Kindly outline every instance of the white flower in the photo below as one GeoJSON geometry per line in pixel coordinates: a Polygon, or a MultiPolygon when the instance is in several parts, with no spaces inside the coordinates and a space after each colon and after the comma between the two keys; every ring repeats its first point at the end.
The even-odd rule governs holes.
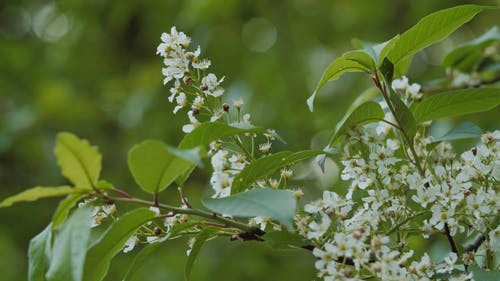
{"type": "Polygon", "coordinates": [[[187,124],[182,127],[182,131],[185,133],[189,133],[193,131],[195,128],[201,124],[194,115],[193,111],[192,110],[187,112],[187,114],[190,121],[190,124],[187,124]]]}
{"type": "Polygon", "coordinates": [[[208,69],[210,67],[211,63],[211,61],[207,59],[203,59],[192,63],[193,68],[198,69],[208,69]]]}
{"type": "Polygon", "coordinates": [[[316,221],[312,221],[308,226],[310,230],[307,235],[307,238],[310,239],[318,238],[324,235],[328,229],[330,225],[331,221],[329,217],[325,213],[321,213],[322,219],[321,218],[321,223],[318,224],[316,221]]]}
{"type": "Polygon", "coordinates": [[[444,229],[444,225],[447,224],[450,228],[451,235],[455,235],[453,226],[456,224],[456,220],[454,218],[455,213],[455,209],[451,206],[448,206],[448,208],[442,208],[439,204],[435,204],[431,207],[432,215],[432,216],[430,220],[430,224],[432,224],[435,228],[439,230],[443,230],[444,229]]]}
{"type": "Polygon", "coordinates": [[[262,152],[264,154],[268,154],[271,150],[272,143],[269,142],[265,143],[259,144],[259,148],[258,148],[260,152],[262,152]]]}
{"type": "Polygon", "coordinates": [[[179,46],[185,47],[185,48],[189,46],[190,42],[190,38],[186,36],[183,32],[177,32],[176,28],[177,27],[173,26],[170,33],[163,33],[161,36],[162,44],[161,42],[157,48],[157,54],[166,57],[169,50],[179,46]]]}
{"type": "Polygon", "coordinates": [[[325,250],[320,249],[315,247],[313,250],[313,255],[318,259],[315,263],[315,265],[316,269],[321,270],[325,268],[329,263],[333,261],[333,260],[336,256],[333,245],[330,243],[326,243],[322,246],[324,246],[325,250]]]}
{"type": "Polygon", "coordinates": [[[215,111],[214,112],[210,119],[210,122],[214,122],[220,119],[224,116],[225,112],[221,107],[220,109],[219,109],[215,111]]]}
{"type": "Polygon", "coordinates": [[[187,105],[187,99],[186,95],[182,92],[176,97],[177,106],[174,108],[173,112],[174,114],[178,112],[178,110],[179,110],[187,105]]]}
{"type": "Polygon", "coordinates": [[[415,83],[414,83],[407,87],[406,92],[409,96],[410,98],[414,100],[418,100],[422,98],[422,93],[420,93],[421,86],[419,84],[415,83]]]}
{"type": "Polygon", "coordinates": [[[264,231],[267,225],[270,221],[270,219],[269,217],[261,216],[256,216],[258,217],[251,218],[249,221],[249,226],[254,227],[258,227],[262,230],[264,231]]]}
{"type": "Polygon", "coordinates": [[[217,81],[217,77],[212,73],[211,73],[201,79],[201,89],[205,94],[210,95],[214,97],[218,97],[222,95],[224,91],[223,90],[220,86],[220,84],[224,81],[224,77],[217,81]]]}
{"type": "Polygon", "coordinates": [[[123,247],[123,252],[126,253],[127,253],[133,250],[135,246],[139,243],[139,240],[137,236],[135,235],[134,235],[130,237],[125,244],[124,249],[123,247]]]}
{"type": "Polygon", "coordinates": [[[215,191],[215,194],[211,197],[214,198],[221,198],[229,196],[231,193],[231,189],[232,183],[234,179],[232,176],[227,173],[221,172],[214,172],[210,180],[212,187],[215,191]]]}
{"type": "Polygon", "coordinates": [[[228,156],[229,152],[225,150],[218,150],[211,158],[211,163],[214,171],[218,172],[222,172],[224,170],[228,167],[228,156]]]}
{"type": "Polygon", "coordinates": [[[451,252],[445,257],[444,262],[445,263],[442,263],[437,266],[436,271],[438,273],[448,273],[452,272],[454,268],[454,264],[455,264],[458,258],[457,254],[453,252],[451,252]]]}
{"type": "Polygon", "coordinates": [[[406,76],[402,76],[402,77],[398,79],[394,79],[391,84],[392,89],[396,91],[400,90],[403,91],[409,86],[408,82],[408,78],[406,76]]]}

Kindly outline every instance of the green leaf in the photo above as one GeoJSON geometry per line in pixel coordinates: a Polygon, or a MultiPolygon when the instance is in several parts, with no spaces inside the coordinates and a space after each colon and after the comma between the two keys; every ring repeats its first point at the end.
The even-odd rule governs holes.
{"type": "Polygon", "coordinates": [[[172,148],[160,141],[154,140],[147,140],[133,147],[128,154],[128,162],[129,168],[137,184],[145,191],[152,194],[163,190],[180,177],[184,177],[187,172],[192,171],[196,163],[191,152],[172,148]]]}
{"type": "Polygon", "coordinates": [[[411,109],[417,122],[421,123],[430,120],[435,120],[440,118],[451,117],[486,111],[493,109],[500,104],[500,89],[496,88],[476,88],[474,89],[469,89],[446,92],[433,95],[425,96],[422,101],[412,104],[411,109]]]}
{"type": "Polygon", "coordinates": [[[364,72],[368,73],[374,68],[374,64],[370,55],[366,52],[362,50],[356,50],[345,53],[340,57],[336,59],[327,67],[313,93],[307,100],[308,107],[311,112],[313,111],[313,104],[315,97],[317,93],[328,81],[332,81],[337,79],[343,74],[347,72],[364,72]]]}
{"type": "Polygon", "coordinates": [[[122,280],[125,281],[132,280],[132,279],[137,271],[142,267],[144,263],[150,255],[154,253],[161,245],[162,247],[162,243],[152,243],[154,244],[149,244],[144,247],[135,257],[132,263],[128,268],[127,272],[122,280]]]}
{"type": "Polygon", "coordinates": [[[74,188],[69,186],[51,187],[42,187],[38,186],[40,187],[35,187],[24,191],[20,193],[7,198],[0,202],[0,208],[4,207],[8,207],[14,204],[19,202],[34,201],[42,198],[46,198],[62,196],[74,193],[80,193],[88,191],[88,189],[74,188]]]}
{"type": "Polygon", "coordinates": [[[433,44],[438,42],[446,38],[454,31],[462,25],[469,21],[478,13],[489,7],[474,5],[462,5],[433,13],[423,18],[415,25],[400,36],[393,45],[386,46],[387,50],[381,52],[387,53],[387,57],[395,66],[402,60],[433,44]]]}
{"type": "Polygon", "coordinates": [[[472,267],[469,267],[471,272],[473,272],[473,276],[475,281],[487,281],[498,280],[500,276],[500,270],[491,270],[487,271],[478,267],[474,266],[470,266],[472,267]]]}
{"type": "Polygon", "coordinates": [[[251,133],[266,132],[266,129],[250,125],[242,124],[235,124],[229,125],[218,122],[206,122],[208,123],[203,123],[197,127],[190,133],[186,134],[180,143],[178,147],[181,149],[189,149],[194,148],[199,146],[206,147],[213,141],[223,138],[245,133],[251,133]]]}
{"type": "Polygon", "coordinates": [[[442,136],[440,137],[434,138],[434,141],[446,141],[462,139],[475,138],[480,138],[483,133],[481,129],[476,125],[470,122],[465,122],[460,124],[442,136]]]}
{"type": "Polygon", "coordinates": [[[87,140],[83,140],[70,133],[65,132],[58,134],[54,151],[58,161],[58,165],[62,168],[62,174],[72,182],[76,187],[80,187],[90,189],[94,188],[98,180],[101,169],[101,165],[102,158],[96,146],[91,146],[87,140]]]}
{"type": "Polygon", "coordinates": [[[460,47],[455,49],[446,56],[443,62],[444,66],[460,70],[465,72],[469,72],[474,70],[474,66],[483,55],[483,50],[495,42],[500,41],[500,30],[495,26],[477,38],[468,42],[464,44],[460,47]]]}
{"type": "Polygon", "coordinates": [[[264,189],[254,189],[219,199],[206,199],[202,201],[205,207],[214,212],[228,215],[244,217],[264,216],[276,220],[290,229],[293,229],[292,221],[296,208],[296,200],[291,191],[266,188],[264,189]]]}
{"type": "Polygon", "coordinates": [[[308,245],[308,241],[302,236],[296,233],[285,231],[272,231],[266,233],[262,238],[271,245],[272,248],[277,249],[287,249],[300,248],[304,246],[308,245]]]}
{"type": "Polygon", "coordinates": [[[470,122],[465,122],[460,124],[442,136],[433,138],[433,142],[427,145],[427,150],[429,151],[433,149],[443,141],[447,141],[472,138],[476,139],[480,137],[483,133],[481,129],[476,125],[470,122]]]}
{"type": "Polygon", "coordinates": [[[96,185],[96,188],[100,189],[109,190],[113,189],[114,187],[115,186],[111,183],[105,180],[99,180],[96,185]]]}
{"type": "Polygon", "coordinates": [[[379,121],[384,118],[385,114],[383,110],[379,104],[373,101],[369,101],[362,104],[351,112],[350,114],[345,116],[343,120],[338,123],[333,136],[330,142],[330,146],[331,145],[335,144],[339,138],[354,126],[357,126],[379,121]]]}
{"type": "Polygon", "coordinates": [[[91,208],[85,207],[86,208],[77,209],[63,225],[56,232],[51,255],[51,261],[46,277],[47,281],[56,281],[65,280],[78,281],[82,280],[83,270],[90,234],[91,208]]]}
{"type": "Polygon", "coordinates": [[[320,154],[324,154],[325,152],[321,150],[306,150],[297,152],[284,151],[260,158],[250,163],[234,178],[231,190],[232,194],[240,192],[248,188],[256,181],[271,175],[280,168],[284,167],[320,154]]]}
{"type": "Polygon", "coordinates": [[[392,92],[389,97],[395,111],[395,116],[394,116],[397,121],[399,126],[403,129],[410,142],[413,142],[413,139],[416,134],[417,130],[417,123],[414,116],[410,110],[399,97],[397,94],[392,92]]]}
{"type": "Polygon", "coordinates": [[[129,212],[122,216],[115,222],[111,226],[97,243],[93,243],[93,245],[89,250],[85,262],[84,276],[83,280],[88,281],[98,281],[103,279],[109,268],[110,262],[115,255],[122,250],[128,239],[145,223],[155,217],[155,213],[146,208],[140,208],[129,212]]]}
{"type": "Polygon", "coordinates": [[[52,226],[49,224],[45,229],[33,238],[30,242],[28,252],[29,263],[28,272],[28,281],[45,281],[45,273],[48,268],[50,259],[50,250],[52,234],[52,226]]]}
{"type": "Polygon", "coordinates": [[[195,260],[201,249],[201,248],[205,242],[214,236],[214,235],[218,230],[217,228],[211,227],[207,227],[200,231],[197,235],[191,251],[188,257],[184,273],[185,280],[189,280],[189,278],[195,260]]]}
{"type": "Polygon", "coordinates": [[[68,216],[70,211],[74,206],[75,204],[84,198],[88,196],[88,194],[70,194],[70,195],[66,197],[66,198],[59,202],[59,204],[52,218],[52,228],[55,229],[60,225],[65,222],[68,216]]]}

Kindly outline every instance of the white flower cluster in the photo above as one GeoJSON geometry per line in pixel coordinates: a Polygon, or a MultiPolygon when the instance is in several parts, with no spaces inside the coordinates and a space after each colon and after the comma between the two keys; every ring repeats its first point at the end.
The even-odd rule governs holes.
{"type": "Polygon", "coordinates": [[[164,77],[164,84],[174,81],[173,87],[170,88],[170,95],[168,99],[172,104],[175,100],[176,105],[173,111],[174,114],[189,105],[190,109],[187,113],[190,123],[183,126],[183,131],[188,133],[201,123],[196,116],[202,111],[206,111],[211,115],[210,122],[216,121],[222,118],[227,110],[220,104],[220,98],[224,93],[224,89],[221,87],[224,77],[219,79],[212,73],[202,76],[211,65],[210,60],[199,58],[201,51],[199,45],[195,51],[188,51],[191,39],[182,32],[177,32],[176,27],[172,27],[170,33],[164,33],[160,36],[162,41],[157,48],[157,54],[163,57],[165,66],[162,70],[164,77]]]}
{"type": "Polygon", "coordinates": [[[421,87],[419,84],[415,83],[409,84],[409,80],[406,76],[402,76],[401,78],[393,80],[391,86],[394,91],[404,94],[404,100],[419,100],[422,98],[421,87]]]}
{"type": "Polygon", "coordinates": [[[210,181],[211,185],[215,192],[215,194],[211,197],[216,198],[228,197],[231,193],[231,189],[232,185],[235,175],[239,173],[246,165],[248,162],[245,156],[241,154],[237,153],[232,153],[224,149],[220,149],[214,153],[211,159],[211,163],[213,168],[213,172],[210,181]]]}
{"type": "Polygon", "coordinates": [[[369,127],[357,127],[348,133],[349,138],[344,148],[342,180],[350,182],[346,196],[341,196],[334,192],[324,191],[322,199],[304,205],[304,215],[296,217],[297,232],[313,242],[315,246],[313,253],[317,259],[316,265],[318,276],[327,280],[362,280],[368,274],[384,280],[429,280],[442,273],[450,274],[449,280],[473,280],[472,274],[457,273],[456,269],[471,264],[479,264],[487,249],[500,249],[500,228],[498,220],[500,209],[500,131],[484,134],[477,146],[456,157],[448,143],[442,143],[430,150],[427,145],[432,141],[417,135],[415,139],[415,147],[420,158],[427,159],[425,175],[421,175],[405,155],[399,142],[369,127]],[[418,228],[426,239],[432,234],[456,236],[459,232],[470,239],[483,234],[486,240],[475,252],[465,253],[462,258],[452,251],[443,261],[436,263],[431,261],[427,253],[419,258],[413,256],[413,252],[402,240],[400,244],[390,243],[390,236],[397,232],[418,228]]]}
{"type": "MultiPolygon", "coordinates": [[[[103,223],[103,221],[113,216],[113,215],[116,211],[116,205],[112,203],[105,203],[101,205],[96,205],[92,208],[91,215],[92,219],[90,223],[91,228],[97,227],[103,223]]],[[[79,203],[78,206],[80,208],[93,204],[97,201],[97,197],[92,198],[84,200],[84,201],[79,203]]]]}
{"type": "MultiPolygon", "coordinates": [[[[176,28],[172,27],[170,33],[163,33],[161,37],[162,42],[157,49],[157,54],[163,57],[165,66],[162,71],[165,85],[173,80],[173,85],[170,89],[169,101],[176,104],[173,110],[174,114],[186,107],[190,107],[187,113],[190,123],[183,126],[183,132],[188,133],[192,131],[204,121],[215,122],[221,122],[242,127],[252,126],[249,113],[242,114],[241,109],[244,102],[240,99],[233,101],[233,105],[236,110],[236,116],[231,116],[229,104],[221,102],[224,91],[221,85],[225,77],[219,78],[213,73],[205,73],[212,63],[207,59],[200,59],[201,50],[199,46],[194,52],[188,51],[191,39],[182,32],[178,32],[176,28]],[[198,116],[207,116],[211,116],[205,120],[201,120],[198,116]]],[[[258,151],[263,155],[271,154],[272,142],[277,134],[270,129],[264,136],[267,141],[257,144],[253,144],[258,134],[248,134],[244,137],[251,138],[247,143],[239,137],[230,141],[231,150],[225,147],[228,143],[221,140],[213,142],[210,146],[211,160],[213,171],[210,181],[211,185],[215,192],[214,198],[230,196],[233,179],[248,163],[255,156],[253,151],[258,151]],[[244,147],[249,144],[251,146],[246,152],[244,147]],[[239,147],[235,151],[234,146],[239,147]]],[[[282,176],[284,180],[292,175],[288,169],[282,176]]],[[[278,180],[266,182],[273,187],[279,185],[278,180]]]]}
{"type": "MultiPolygon", "coordinates": [[[[174,226],[186,222],[188,219],[188,215],[184,214],[175,214],[171,212],[167,214],[162,215],[159,208],[155,207],[148,208],[155,213],[156,217],[154,221],[155,222],[151,221],[145,224],[132,236],[127,240],[123,249],[123,253],[127,253],[133,250],[135,246],[142,242],[150,244],[155,243],[159,243],[171,238],[174,226]]],[[[187,208],[183,203],[182,208],[187,208]]]]}

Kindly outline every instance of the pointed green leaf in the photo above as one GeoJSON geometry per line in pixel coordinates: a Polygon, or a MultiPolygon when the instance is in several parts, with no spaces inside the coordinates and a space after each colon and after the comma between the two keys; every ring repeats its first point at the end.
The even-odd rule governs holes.
{"type": "Polygon", "coordinates": [[[345,53],[340,57],[336,59],[327,67],[313,93],[307,100],[308,107],[311,112],[313,111],[313,104],[315,97],[317,93],[328,81],[332,81],[337,79],[343,74],[347,72],[370,72],[370,70],[374,68],[374,63],[372,59],[368,53],[362,50],[356,50],[345,53]]]}
{"type": "Polygon", "coordinates": [[[500,31],[497,26],[495,26],[477,38],[468,42],[464,44],[460,47],[455,49],[446,56],[443,62],[444,66],[460,70],[465,72],[469,72],[473,70],[474,66],[483,55],[484,49],[496,42],[500,41],[500,31]]]}
{"type": "Polygon", "coordinates": [[[412,104],[411,109],[417,122],[424,122],[430,120],[435,120],[441,118],[451,117],[486,111],[493,109],[500,104],[500,89],[496,88],[477,88],[475,89],[469,89],[446,92],[433,95],[425,96],[422,101],[412,104]]]}
{"type": "Polygon", "coordinates": [[[149,244],[144,247],[140,251],[135,257],[131,264],[128,268],[127,272],[122,280],[125,281],[132,280],[132,279],[137,271],[142,267],[144,263],[147,259],[149,257],[161,246],[162,246],[162,243],[152,243],[154,244],[149,244]]]}
{"type": "Polygon", "coordinates": [[[217,228],[211,227],[207,227],[209,228],[205,228],[198,233],[195,239],[195,241],[189,254],[184,273],[185,281],[189,280],[189,276],[190,276],[193,264],[201,249],[201,248],[205,242],[214,236],[214,235],[218,230],[217,228]]]}
{"type": "Polygon", "coordinates": [[[403,129],[410,142],[413,142],[413,139],[416,134],[417,130],[417,123],[412,113],[408,107],[407,107],[396,93],[391,93],[389,98],[395,110],[395,116],[394,116],[397,121],[398,125],[403,129]]]}
{"type": "Polygon", "coordinates": [[[423,18],[415,25],[401,35],[393,45],[385,47],[389,49],[381,52],[387,53],[387,57],[395,66],[402,60],[433,44],[438,42],[446,38],[454,31],[462,25],[471,20],[475,15],[488,7],[475,5],[462,5],[433,13],[423,18]]]}
{"type": "Polygon", "coordinates": [[[82,194],[71,194],[61,201],[60,201],[58,206],[52,218],[52,228],[55,229],[60,225],[65,222],[68,216],[70,211],[74,206],[77,203],[84,198],[88,196],[88,194],[84,193],[82,194]]]}
{"type": "Polygon", "coordinates": [[[96,146],[91,146],[87,140],[83,140],[70,133],[65,132],[57,135],[56,146],[54,151],[63,175],[71,181],[76,187],[80,187],[90,189],[94,188],[98,180],[101,169],[101,165],[102,158],[96,146]]]}
{"type": "Polygon", "coordinates": [[[142,225],[155,217],[155,213],[146,208],[140,208],[129,212],[122,216],[115,222],[112,225],[106,232],[89,250],[85,262],[84,276],[83,280],[88,281],[99,281],[103,279],[109,268],[110,262],[115,255],[122,250],[127,241],[142,225]]]}
{"type": "Polygon", "coordinates": [[[323,153],[325,152],[321,150],[306,150],[293,153],[294,152],[285,151],[279,152],[253,161],[248,165],[234,178],[231,190],[233,194],[240,192],[250,187],[256,181],[260,179],[265,178],[271,175],[279,169],[285,166],[294,164],[295,163],[323,153]]]}
{"type": "Polygon", "coordinates": [[[464,122],[454,128],[442,136],[434,138],[432,143],[427,145],[427,150],[429,151],[433,149],[440,143],[443,141],[448,141],[455,140],[472,138],[476,139],[480,137],[483,133],[481,129],[476,125],[470,122],[464,122]]]}
{"type": "Polygon", "coordinates": [[[133,147],[128,154],[128,162],[129,168],[136,182],[143,190],[152,194],[163,190],[180,177],[184,177],[187,171],[191,171],[196,164],[193,159],[193,154],[189,152],[169,147],[161,141],[153,140],[147,140],[133,147]]]}
{"type": "Polygon", "coordinates": [[[245,133],[253,133],[266,132],[266,129],[259,127],[255,127],[251,125],[243,124],[236,124],[228,125],[223,123],[217,122],[206,122],[208,123],[203,123],[197,127],[190,133],[186,134],[180,143],[178,147],[181,149],[189,149],[194,148],[199,146],[206,147],[213,141],[223,138],[245,133]]]}
{"type": "Polygon", "coordinates": [[[330,140],[330,145],[334,145],[337,141],[343,135],[354,126],[357,126],[379,121],[383,119],[385,115],[384,111],[378,103],[371,101],[369,101],[362,104],[351,112],[351,113],[345,116],[343,120],[338,123],[331,141],[330,140]]]}
{"type": "Polygon", "coordinates": [[[0,202],[0,207],[8,207],[16,203],[21,202],[34,201],[42,198],[46,198],[62,196],[75,193],[80,193],[88,191],[88,189],[75,188],[68,186],[62,186],[58,187],[35,187],[24,191],[20,193],[7,198],[0,202]]]}
{"type": "Polygon", "coordinates": [[[45,281],[45,273],[48,269],[50,258],[50,250],[52,233],[51,228],[52,230],[50,223],[45,229],[33,238],[30,242],[28,252],[29,263],[28,270],[28,281],[45,281]]]}
{"type": "Polygon", "coordinates": [[[77,209],[63,225],[56,232],[51,257],[51,262],[48,271],[45,276],[47,281],[58,281],[62,280],[75,281],[82,281],[84,263],[90,236],[91,208],[85,207],[86,208],[77,209]]]}
{"type": "Polygon", "coordinates": [[[266,216],[279,222],[288,228],[293,229],[292,221],[296,208],[296,200],[291,191],[266,188],[264,189],[254,189],[219,199],[207,199],[203,200],[204,206],[214,212],[229,215],[243,217],[266,216]]]}

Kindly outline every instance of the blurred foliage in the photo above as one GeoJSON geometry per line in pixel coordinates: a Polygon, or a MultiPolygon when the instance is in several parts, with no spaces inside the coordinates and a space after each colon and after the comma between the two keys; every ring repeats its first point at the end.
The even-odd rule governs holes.
{"type": "MultiPolygon", "coordinates": [[[[332,59],[350,48],[351,39],[355,37],[370,41],[384,41],[414,24],[420,18],[434,11],[463,3],[467,1],[396,0],[364,1],[334,0],[248,1],[227,0],[141,1],[65,1],[3,0],[0,8],[0,199],[35,185],[56,185],[65,183],[58,170],[52,150],[57,131],[71,131],[99,146],[104,157],[103,177],[132,193],[139,193],[126,167],[126,153],[131,146],[147,138],[158,138],[175,146],[182,136],[181,127],[188,120],[184,114],[172,115],[173,105],[167,102],[168,88],[162,87],[161,60],[155,53],[161,32],[169,30],[172,25],[192,36],[193,44],[202,46],[202,56],[212,59],[213,69],[218,76],[227,75],[224,84],[230,99],[241,97],[246,101],[245,109],[251,112],[255,123],[275,128],[287,141],[290,148],[322,147],[336,124],[350,104],[370,82],[355,75],[348,75],[332,87],[328,85],[318,97],[314,114],[308,111],[305,102],[325,68],[332,59]]],[[[193,271],[192,280],[314,280],[313,256],[305,251],[275,252],[265,245],[254,243],[229,242],[218,239],[203,249],[193,271]]],[[[0,239],[2,280],[25,280],[27,269],[26,253],[29,239],[44,228],[57,205],[55,199],[0,210],[0,239]]],[[[442,76],[445,70],[440,66],[446,52],[456,45],[482,33],[498,22],[498,11],[490,11],[483,14],[442,43],[417,55],[412,65],[410,77],[417,82],[442,76]]],[[[186,241],[163,245],[144,267],[138,280],[181,280],[185,260],[186,241]]],[[[206,193],[207,174],[201,170],[188,184],[186,192],[192,201],[206,193]]],[[[131,255],[121,255],[112,266],[108,280],[119,280],[131,260],[131,255]]],[[[498,125],[490,113],[468,118],[486,130],[498,125]]],[[[175,189],[164,193],[162,200],[177,201],[175,189]]],[[[482,4],[499,5],[500,1],[473,1],[482,4]]]]}

